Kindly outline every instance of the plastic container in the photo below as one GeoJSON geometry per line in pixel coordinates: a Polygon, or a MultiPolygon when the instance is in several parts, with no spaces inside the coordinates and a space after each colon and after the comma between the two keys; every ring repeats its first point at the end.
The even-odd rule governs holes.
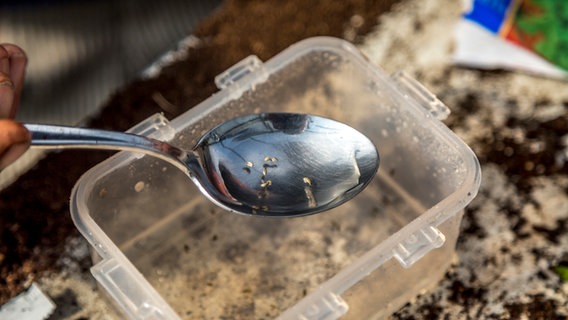
{"type": "Polygon", "coordinates": [[[331,211],[296,219],[275,219],[244,216],[220,210],[206,200],[186,176],[169,165],[151,157],[122,152],[92,169],[80,179],[72,193],[71,212],[77,227],[94,248],[92,273],[122,316],[134,319],[270,319],[371,319],[389,315],[423,290],[436,285],[452,261],[464,208],[476,194],[480,183],[480,167],[474,153],[440,121],[450,112],[446,107],[418,83],[401,73],[388,76],[371,64],[350,43],[334,38],[313,38],[295,44],[264,64],[252,55],[216,78],[220,92],[170,122],[157,114],[131,130],[152,136],[189,149],[203,133],[219,123],[236,116],[256,112],[285,111],[317,114],[347,123],[365,134],[376,143],[381,156],[381,166],[377,175],[366,190],[349,202],[331,211]]]}

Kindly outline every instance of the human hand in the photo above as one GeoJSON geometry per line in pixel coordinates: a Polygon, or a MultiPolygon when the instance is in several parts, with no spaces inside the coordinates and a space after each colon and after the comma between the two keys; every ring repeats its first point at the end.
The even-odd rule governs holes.
{"type": "Polygon", "coordinates": [[[27,62],[27,58],[24,51],[16,45],[10,44],[0,44],[0,171],[17,159],[28,149],[31,138],[30,134],[26,128],[21,124],[13,120],[19,106],[27,62]]]}

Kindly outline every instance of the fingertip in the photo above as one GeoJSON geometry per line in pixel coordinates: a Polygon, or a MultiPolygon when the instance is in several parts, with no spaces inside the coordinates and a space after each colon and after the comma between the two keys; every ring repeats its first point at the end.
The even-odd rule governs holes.
{"type": "Polygon", "coordinates": [[[9,64],[7,73],[10,77],[14,85],[14,89],[12,107],[10,115],[11,118],[15,117],[15,114],[19,106],[20,101],[24,83],[25,74],[27,66],[28,60],[27,56],[24,50],[18,46],[13,44],[5,43],[0,45],[0,47],[7,53],[9,64]]]}
{"type": "Polygon", "coordinates": [[[9,74],[10,68],[10,63],[9,59],[10,57],[9,53],[6,48],[2,45],[0,43],[0,73],[9,74]]]}
{"type": "MultiPolygon", "coordinates": [[[[8,43],[2,43],[0,45],[10,58],[14,58],[18,59],[22,61],[27,61],[27,56],[24,50],[20,47],[14,44],[8,43]]],[[[2,56],[1,52],[0,56],[2,56]]]]}
{"type": "Polygon", "coordinates": [[[14,101],[14,85],[9,76],[1,71],[0,72],[0,118],[11,118],[15,112],[14,101]]]}

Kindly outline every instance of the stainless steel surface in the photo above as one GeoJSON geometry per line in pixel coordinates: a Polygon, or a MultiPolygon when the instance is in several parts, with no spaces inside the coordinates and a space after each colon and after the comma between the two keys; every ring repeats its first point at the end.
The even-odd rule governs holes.
{"type": "Polygon", "coordinates": [[[209,199],[224,209],[239,213],[263,216],[288,217],[307,215],[331,209],[352,198],[366,187],[376,174],[379,163],[379,156],[375,146],[367,137],[347,125],[328,119],[311,115],[287,113],[268,113],[244,116],[227,121],[205,134],[191,151],[185,151],[161,141],[126,133],[71,127],[29,124],[25,125],[32,133],[32,147],[49,148],[81,148],[138,151],[163,159],[185,172],[209,199]]]}

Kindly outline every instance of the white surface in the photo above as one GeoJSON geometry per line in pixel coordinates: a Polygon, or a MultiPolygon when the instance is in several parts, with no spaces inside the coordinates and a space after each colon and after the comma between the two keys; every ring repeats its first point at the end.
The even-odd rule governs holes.
{"type": "Polygon", "coordinates": [[[40,290],[38,286],[34,283],[28,289],[28,290],[15,297],[2,306],[0,308],[0,319],[7,320],[43,320],[48,318],[55,308],[55,304],[40,290]]]}
{"type": "Polygon", "coordinates": [[[456,43],[453,57],[453,61],[457,64],[476,68],[487,69],[498,69],[500,68],[519,71],[556,78],[568,78],[568,74],[564,71],[532,52],[526,49],[504,40],[496,36],[476,23],[462,19],[456,23],[455,32],[455,39],[456,43]]]}

